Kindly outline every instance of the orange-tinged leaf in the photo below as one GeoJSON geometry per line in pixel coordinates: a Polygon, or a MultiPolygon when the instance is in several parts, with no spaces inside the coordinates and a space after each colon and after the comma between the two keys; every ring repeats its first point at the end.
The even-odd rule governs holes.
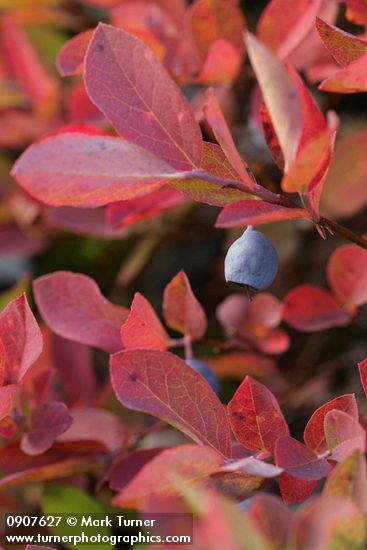
{"type": "Polygon", "coordinates": [[[245,376],[248,375],[261,379],[266,378],[271,378],[275,376],[275,364],[272,359],[265,357],[262,355],[250,352],[233,352],[222,354],[218,357],[217,357],[206,360],[207,364],[211,367],[215,374],[221,378],[234,378],[242,381],[245,376]]]}
{"type": "Polygon", "coordinates": [[[207,444],[225,456],[231,456],[230,428],[227,417],[223,406],[206,381],[182,360],[167,351],[155,350],[126,350],[113,355],[111,359],[111,381],[117,397],[122,404],[131,409],[141,411],[160,418],[180,430],[197,442],[207,444]]]}
{"type": "Polygon", "coordinates": [[[93,280],[85,275],[62,271],[40,277],[34,281],[33,286],[36,302],[42,316],[50,328],[58,335],[71,340],[100,348],[108,352],[113,352],[121,349],[122,345],[120,337],[120,330],[128,315],[128,310],[112,304],[102,295],[98,286],[93,280]]]}
{"type": "Polygon", "coordinates": [[[170,339],[163,326],[149,302],[140,293],[136,293],[133,300],[130,311],[126,321],[121,328],[121,339],[124,348],[159,349],[167,349],[170,343],[170,339]]]}
{"type": "Polygon", "coordinates": [[[123,138],[149,151],[177,169],[183,170],[201,166],[202,142],[201,132],[190,105],[163,66],[154,56],[151,50],[141,41],[123,30],[100,23],[97,28],[89,45],[85,61],[85,82],[87,91],[91,99],[104,114],[123,138]]]}
{"type": "Polygon", "coordinates": [[[57,63],[58,70],[61,76],[74,76],[82,74],[83,70],[84,59],[88,45],[94,32],[93,30],[87,30],[75,36],[66,42],[58,54],[57,63]]]}
{"type": "Polygon", "coordinates": [[[334,410],[338,410],[347,413],[354,419],[358,419],[358,408],[354,394],[347,394],[334,399],[317,409],[313,414],[307,424],[304,433],[304,440],[307,446],[314,451],[317,455],[321,455],[327,451],[327,445],[325,437],[324,424],[324,420],[327,413],[334,410]]]}
{"type": "Polygon", "coordinates": [[[271,0],[267,5],[260,18],[257,28],[257,35],[262,42],[281,59],[284,59],[298,46],[311,30],[314,24],[315,18],[321,8],[322,0],[271,0]]]}
{"type": "Polygon", "coordinates": [[[242,227],[249,225],[257,225],[288,220],[304,218],[310,218],[309,212],[302,208],[289,208],[257,200],[240,200],[232,203],[224,207],[219,215],[215,225],[222,228],[242,227]]]}
{"type": "Polygon", "coordinates": [[[43,347],[43,338],[38,324],[30,308],[25,294],[23,294],[8,304],[8,306],[0,313],[0,339],[2,343],[4,354],[2,360],[5,361],[4,384],[15,384],[20,382],[30,367],[33,365],[40,355],[43,347]]]}
{"type": "Polygon", "coordinates": [[[347,311],[342,309],[332,294],[325,289],[311,285],[301,285],[288,293],[284,299],[284,306],[283,319],[293,328],[302,332],[315,332],[328,329],[332,327],[344,326],[350,323],[351,318],[347,311]]]}
{"type": "Polygon", "coordinates": [[[346,0],[345,2],[347,6],[346,15],[347,19],[348,19],[352,22],[357,25],[367,25],[367,0],[346,0]]]}
{"type": "Polygon", "coordinates": [[[18,182],[28,193],[42,202],[54,206],[69,206],[96,207],[112,202],[135,198],[158,189],[165,183],[165,178],[177,173],[163,161],[137,146],[115,137],[104,135],[93,135],[75,131],[66,131],[43,139],[31,146],[21,155],[13,167],[12,174],[18,182]]]}
{"type": "Polygon", "coordinates": [[[163,307],[164,317],[167,325],[174,330],[185,335],[190,335],[192,339],[200,339],[205,333],[207,326],[207,322],[205,312],[192,291],[188,277],[182,270],[174,277],[166,287],[164,292],[163,307]]]}
{"type": "Polygon", "coordinates": [[[323,495],[334,497],[347,498],[353,500],[364,514],[367,507],[367,475],[366,460],[364,454],[359,450],[355,450],[343,461],[336,466],[326,481],[323,491],[323,495]]]}
{"type": "Polygon", "coordinates": [[[323,81],[319,87],[320,90],[335,93],[341,93],[345,94],[354,93],[361,93],[367,91],[367,54],[364,55],[354,62],[343,68],[323,81]]]}
{"type": "Polygon", "coordinates": [[[338,63],[342,66],[346,66],[358,60],[365,53],[367,53],[367,42],[328,23],[319,18],[316,18],[316,28],[324,44],[338,63]]]}
{"type": "Polygon", "coordinates": [[[140,509],[144,507],[145,500],[151,496],[167,497],[176,495],[181,493],[185,486],[198,484],[202,483],[223,464],[223,457],[208,446],[182,445],[175,448],[164,450],[142,467],[136,475],[112,501],[115,506],[140,509]]]}
{"type": "Polygon", "coordinates": [[[340,247],[333,252],[329,259],[327,267],[327,275],[329,283],[335,295],[340,303],[344,304],[352,309],[367,303],[367,250],[353,244],[348,244],[340,247]]]}
{"type": "Polygon", "coordinates": [[[264,385],[248,376],[247,376],[236,392],[232,399],[228,405],[228,412],[233,431],[237,440],[246,448],[250,450],[270,454],[274,452],[275,443],[279,436],[289,435],[289,430],[276,398],[264,385]]]}
{"type": "Polygon", "coordinates": [[[364,453],[366,449],[366,433],[363,427],[359,424],[358,420],[341,410],[331,410],[325,415],[324,424],[324,428],[327,445],[332,454],[332,459],[341,462],[352,452],[358,450],[364,453]]]}
{"type": "Polygon", "coordinates": [[[199,74],[196,79],[196,82],[207,85],[222,84],[224,83],[229,84],[233,82],[237,76],[241,66],[242,58],[238,52],[231,43],[226,40],[220,39],[211,44],[211,45],[203,66],[199,74]]]}

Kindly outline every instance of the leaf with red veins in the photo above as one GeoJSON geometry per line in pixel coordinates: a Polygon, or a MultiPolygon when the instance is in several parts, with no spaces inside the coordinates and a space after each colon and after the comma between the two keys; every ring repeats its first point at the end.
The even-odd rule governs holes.
{"type": "Polygon", "coordinates": [[[163,186],[166,179],[180,175],[163,161],[137,146],[112,136],[73,131],[67,128],[62,132],[42,139],[31,146],[19,157],[12,170],[12,174],[17,181],[29,194],[42,202],[52,206],[65,206],[98,207],[112,202],[140,197],[163,186]]]}
{"type": "Polygon", "coordinates": [[[5,384],[15,384],[21,381],[28,370],[35,362],[41,354],[43,346],[43,338],[38,324],[30,308],[25,293],[8,304],[6,308],[0,313],[0,338],[2,345],[3,355],[2,360],[4,368],[3,378],[5,384]]]}
{"type": "Polygon", "coordinates": [[[164,450],[154,457],[138,471],[135,476],[112,501],[113,505],[125,508],[143,509],[146,499],[152,496],[171,497],[181,493],[185,486],[199,485],[206,481],[210,475],[218,470],[223,463],[223,457],[208,446],[188,445],[182,445],[174,448],[164,450]]]}
{"type": "Polygon", "coordinates": [[[181,431],[196,442],[208,445],[227,457],[231,455],[231,437],[229,424],[224,407],[205,380],[182,360],[168,351],[152,350],[126,350],[113,355],[111,359],[111,382],[117,397],[121,404],[128,408],[144,412],[159,418],[181,431]]]}
{"type": "Polygon", "coordinates": [[[336,249],[330,257],[327,266],[327,275],[328,281],[335,295],[340,302],[352,310],[356,307],[361,306],[367,302],[367,250],[353,244],[347,244],[336,249]]]}
{"type": "Polygon", "coordinates": [[[358,421],[358,406],[354,394],[346,394],[330,401],[318,408],[313,414],[307,424],[304,433],[304,440],[307,446],[314,451],[317,455],[321,455],[326,452],[328,449],[325,437],[324,422],[325,417],[328,412],[334,410],[339,410],[346,413],[358,421]]]}
{"type": "Polygon", "coordinates": [[[87,275],[61,271],[40,277],[34,281],[33,286],[36,302],[42,316],[50,328],[58,335],[68,339],[99,348],[105,351],[112,353],[122,348],[120,334],[121,326],[127,320],[128,309],[111,304],[101,293],[97,284],[87,275]]]}
{"type": "Polygon", "coordinates": [[[288,293],[284,299],[283,320],[293,328],[302,332],[316,332],[320,330],[325,330],[334,327],[344,326],[350,323],[351,318],[349,313],[341,307],[332,294],[325,289],[311,285],[301,285],[288,293]]]}
{"type": "Polygon", "coordinates": [[[60,402],[51,402],[41,406],[32,413],[30,419],[30,430],[23,435],[21,442],[21,450],[27,454],[34,456],[39,455],[50,449],[57,437],[64,432],[71,426],[73,419],[64,403],[60,402]]]}
{"type": "Polygon", "coordinates": [[[60,51],[57,58],[57,68],[61,76],[65,77],[68,76],[75,76],[83,74],[83,67],[86,51],[93,34],[94,30],[88,30],[78,34],[66,42],[60,51]]]}
{"type": "Polygon", "coordinates": [[[89,45],[85,61],[85,72],[84,77],[87,91],[91,99],[107,118],[123,138],[145,149],[176,169],[181,170],[189,170],[200,167],[202,151],[202,139],[201,132],[190,105],[164,67],[155,57],[151,49],[140,40],[121,29],[100,23],[97,28],[89,45]]]}
{"type": "Polygon", "coordinates": [[[215,225],[217,227],[223,228],[242,227],[249,225],[253,226],[275,222],[289,220],[305,218],[310,218],[310,214],[304,208],[289,208],[256,200],[240,200],[225,206],[219,215],[215,225]]]}
{"type": "Polygon", "coordinates": [[[324,21],[317,17],[316,20],[316,28],[325,46],[329,51],[337,62],[339,64],[344,67],[356,61],[366,53],[367,53],[367,42],[324,21]]]}
{"type": "Polygon", "coordinates": [[[325,415],[324,424],[325,437],[327,445],[332,454],[331,459],[341,462],[347,458],[353,451],[358,450],[365,454],[366,448],[366,433],[364,429],[358,421],[347,413],[340,410],[332,410],[325,415]]]}
{"type": "Polygon", "coordinates": [[[282,436],[276,441],[275,450],[275,460],[277,465],[285,470],[287,474],[302,480],[312,481],[326,478],[331,468],[325,459],[317,457],[316,453],[292,437],[286,436],[282,436]]]}
{"type": "Polygon", "coordinates": [[[136,293],[133,300],[128,318],[121,328],[121,339],[124,348],[159,349],[166,350],[170,344],[170,338],[149,302],[140,293],[136,293]]]}
{"type": "Polygon", "coordinates": [[[246,448],[252,451],[261,452],[268,455],[274,453],[275,443],[279,436],[289,435],[289,430],[276,398],[264,385],[248,376],[247,376],[238,389],[228,405],[228,412],[233,431],[237,440],[246,448]]]}
{"type": "Polygon", "coordinates": [[[164,291],[163,306],[164,317],[167,325],[172,329],[184,335],[189,335],[196,340],[200,339],[205,333],[207,326],[207,322],[205,312],[193,292],[187,275],[182,271],[174,277],[166,287],[164,291]]]}

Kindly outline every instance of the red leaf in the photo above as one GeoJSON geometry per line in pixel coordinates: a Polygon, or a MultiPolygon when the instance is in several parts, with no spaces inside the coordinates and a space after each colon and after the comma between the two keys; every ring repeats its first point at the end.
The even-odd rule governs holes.
{"type": "Polygon", "coordinates": [[[325,415],[324,422],[324,428],[327,445],[332,454],[332,459],[341,462],[355,450],[360,450],[363,454],[366,449],[366,433],[363,427],[359,424],[358,420],[341,410],[331,410],[325,415]]]}
{"type": "Polygon", "coordinates": [[[151,496],[172,496],[181,493],[186,485],[199,484],[203,482],[223,464],[223,457],[207,446],[187,445],[182,445],[175,448],[164,450],[139,470],[137,474],[113,500],[113,505],[125,508],[143,508],[145,500],[151,496]]]}
{"type": "Polygon", "coordinates": [[[342,309],[330,292],[318,287],[311,285],[301,285],[288,293],[284,300],[284,309],[283,318],[291,327],[303,332],[315,332],[333,327],[344,326],[350,323],[350,316],[347,311],[342,309]]]}
{"type": "Polygon", "coordinates": [[[284,59],[298,46],[311,30],[314,24],[315,18],[321,8],[322,0],[271,0],[267,5],[260,18],[257,28],[257,34],[260,40],[280,59],[284,59]]]}
{"type": "Polygon", "coordinates": [[[85,80],[87,91],[92,100],[110,121],[122,137],[156,155],[175,168],[182,170],[200,166],[202,147],[202,141],[200,129],[189,104],[163,66],[154,56],[152,52],[143,42],[124,31],[101,23],[97,27],[89,46],[85,62],[85,80]]]}
{"type": "Polygon", "coordinates": [[[74,76],[82,74],[84,59],[88,45],[94,32],[93,30],[88,30],[78,34],[66,42],[58,54],[57,65],[58,70],[61,76],[74,76]]]}
{"type": "Polygon", "coordinates": [[[317,17],[316,20],[316,28],[324,44],[338,63],[342,66],[346,66],[356,61],[365,53],[367,53],[367,42],[328,23],[317,17]]]}
{"type": "Polygon", "coordinates": [[[140,293],[136,293],[133,300],[129,314],[126,321],[121,328],[121,338],[123,347],[128,348],[155,349],[167,349],[170,344],[170,339],[158,317],[150,304],[140,293]]]}
{"type": "Polygon", "coordinates": [[[326,79],[320,84],[319,89],[325,91],[336,93],[341,93],[345,94],[350,93],[359,93],[367,91],[367,78],[366,74],[367,62],[367,54],[365,54],[357,60],[346,67],[340,70],[326,79]]]}
{"type": "Polygon", "coordinates": [[[367,396],[367,359],[364,360],[358,364],[359,373],[361,381],[362,386],[366,396],[367,396]]]}
{"type": "Polygon", "coordinates": [[[144,466],[165,449],[161,448],[153,448],[151,449],[140,449],[131,453],[113,466],[110,479],[110,488],[115,491],[120,491],[136,476],[143,466],[144,466]]]}
{"type": "Polygon", "coordinates": [[[18,384],[10,384],[0,388],[0,420],[8,416],[12,409],[13,409],[21,389],[18,384]]]}
{"type": "Polygon", "coordinates": [[[271,454],[273,453],[276,441],[280,436],[289,434],[289,430],[278,403],[273,394],[261,383],[247,376],[236,392],[232,399],[228,405],[228,411],[231,424],[237,440],[249,450],[271,454]]]}
{"type": "Polygon", "coordinates": [[[194,340],[202,338],[207,328],[207,324],[205,312],[192,291],[188,276],[182,271],[176,275],[166,287],[164,292],[163,307],[164,317],[167,325],[172,329],[185,335],[189,335],[194,340]]]}
{"type": "Polygon", "coordinates": [[[327,451],[327,447],[324,430],[324,420],[326,415],[329,411],[336,410],[344,411],[354,418],[358,420],[358,409],[355,397],[353,394],[347,394],[334,399],[317,409],[313,414],[307,424],[304,433],[304,440],[307,446],[314,451],[317,455],[321,455],[327,451]]]}
{"type": "Polygon", "coordinates": [[[34,281],[33,286],[37,305],[43,317],[51,329],[60,336],[75,341],[103,349],[108,352],[114,352],[121,348],[120,330],[127,317],[127,309],[112,304],[103,297],[96,283],[85,275],[62,271],[40,277],[34,281]]]}
{"type": "Polygon", "coordinates": [[[315,453],[297,440],[288,436],[282,436],[276,441],[275,450],[275,459],[278,466],[285,469],[286,473],[296,478],[309,481],[313,481],[325,478],[330,471],[330,467],[324,458],[319,459],[315,453]]]}
{"type": "Polygon", "coordinates": [[[188,18],[189,28],[196,45],[202,54],[207,55],[211,46],[216,40],[221,39],[226,40],[233,45],[240,54],[244,52],[243,33],[245,26],[245,21],[241,10],[232,2],[225,0],[196,0],[188,10],[188,18]]]}
{"type": "Polygon", "coordinates": [[[101,445],[103,450],[111,452],[122,448],[127,441],[128,435],[126,429],[118,417],[110,411],[91,407],[78,407],[69,411],[72,418],[72,423],[68,429],[57,438],[57,443],[74,443],[95,442],[101,445]]]}
{"type": "Polygon", "coordinates": [[[296,519],[292,512],[285,506],[277,496],[270,494],[263,493],[255,496],[252,501],[248,512],[248,516],[266,538],[275,550],[282,550],[289,546],[296,519]]]}
{"type": "Polygon", "coordinates": [[[229,456],[231,452],[230,433],[229,424],[223,406],[206,381],[182,360],[169,352],[154,350],[127,350],[113,355],[111,359],[111,381],[118,399],[125,406],[131,409],[141,411],[158,417],[182,431],[195,441],[206,444],[221,452],[225,456],[229,456]]]}
{"type": "Polygon", "coordinates": [[[302,502],[308,499],[314,492],[317,486],[317,481],[312,481],[299,479],[292,476],[286,473],[282,473],[280,477],[279,482],[280,493],[285,504],[294,504],[302,502]]]}
{"type": "Polygon", "coordinates": [[[0,337],[3,347],[5,363],[5,367],[4,384],[15,384],[21,381],[29,368],[33,365],[40,355],[42,350],[43,344],[42,334],[35,318],[28,304],[25,293],[23,295],[9,303],[0,315],[0,337]]]}
{"type": "Polygon", "coordinates": [[[197,83],[210,85],[213,84],[229,84],[233,82],[237,76],[241,67],[242,58],[230,42],[221,39],[214,41],[211,45],[204,64],[196,80],[197,83]]]}
{"type": "Polygon", "coordinates": [[[327,273],[328,281],[335,295],[340,302],[348,308],[352,309],[367,303],[367,251],[356,245],[351,244],[344,245],[335,250],[329,259],[327,267],[327,273]]]}
{"type": "Polygon", "coordinates": [[[56,438],[70,427],[73,420],[69,413],[68,409],[64,403],[58,402],[51,402],[43,405],[31,413],[30,422],[30,429],[27,433],[23,435],[21,442],[21,450],[27,454],[34,456],[39,455],[50,449],[56,438]]]}
{"type": "Polygon", "coordinates": [[[304,208],[289,208],[256,200],[242,200],[230,204],[224,207],[219,216],[216,222],[216,227],[226,228],[239,227],[250,225],[254,226],[268,223],[301,218],[309,218],[309,214],[304,208]]]}
{"type": "Polygon", "coordinates": [[[12,174],[25,190],[40,201],[53,206],[71,206],[94,207],[116,201],[134,198],[151,192],[164,185],[164,179],[178,174],[164,162],[139,147],[112,136],[104,135],[90,135],[67,131],[45,138],[31,146],[19,157],[12,170],[12,174]]]}
{"type": "Polygon", "coordinates": [[[126,227],[156,215],[180,205],[187,201],[186,197],[180,192],[165,186],[153,192],[138,198],[114,203],[108,206],[107,213],[108,223],[114,228],[126,227]]]}

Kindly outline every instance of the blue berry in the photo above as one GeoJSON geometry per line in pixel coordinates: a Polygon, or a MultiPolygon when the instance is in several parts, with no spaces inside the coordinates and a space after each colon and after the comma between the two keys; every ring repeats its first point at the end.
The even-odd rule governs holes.
{"type": "Polygon", "coordinates": [[[240,238],[235,241],[228,250],[225,260],[225,278],[227,282],[231,282],[249,287],[255,290],[263,290],[269,287],[275,278],[278,270],[278,257],[275,249],[272,243],[265,235],[249,226],[240,238]]]}
{"type": "Polygon", "coordinates": [[[218,378],[209,366],[205,363],[197,359],[193,358],[194,359],[186,359],[186,363],[194,370],[203,376],[203,377],[208,383],[217,395],[220,393],[220,383],[218,378]]]}

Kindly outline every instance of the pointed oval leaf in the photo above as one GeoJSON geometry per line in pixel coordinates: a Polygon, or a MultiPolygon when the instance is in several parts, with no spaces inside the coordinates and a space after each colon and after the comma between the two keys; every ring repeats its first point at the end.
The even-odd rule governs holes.
{"type": "Polygon", "coordinates": [[[304,440],[307,446],[314,451],[317,455],[321,455],[327,451],[327,447],[324,429],[324,420],[327,413],[333,410],[339,410],[347,413],[355,419],[358,419],[358,408],[354,394],[347,394],[334,399],[318,408],[313,414],[307,424],[304,433],[304,440]]]}
{"type": "Polygon", "coordinates": [[[57,63],[57,68],[61,76],[72,76],[81,75],[83,71],[83,67],[84,59],[88,45],[92,37],[94,30],[88,30],[78,34],[66,42],[58,54],[57,63]]]}
{"type": "Polygon", "coordinates": [[[104,135],[91,135],[78,132],[65,132],[45,138],[29,147],[19,158],[12,169],[12,174],[18,182],[28,193],[42,202],[55,206],[69,206],[96,207],[115,201],[134,198],[151,192],[164,185],[164,178],[176,173],[167,164],[139,147],[115,137],[104,135]]]}
{"type": "Polygon", "coordinates": [[[351,318],[347,311],[342,309],[331,293],[322,288],[311,285],[301,285],[288,293],[284,300],[284,304],[283,319],[293,328],[302,332],[315,332],[328,329],[332,327],[344,326],[350,323],[351,318]]]}
{"type": "Polygon", "coordinates": [[[111,304],[101,293],[99,288],[93,280],[85,275],[62,271],[40,277],[34,281],[33,285],[36,302],[42,316],[50,328],[57,334],[62,337],[99,348],[108,352],[114,352],[122,348],[120,336],[120,330],[128,315],[128,310],[111,304]]]}
{"type": "Polygon", "coordinates": [[[367,42],[328,23],[317,17],[316,20],[316,28],[324,44],[335,59],[341,66],[346,66],[358,60],[365,53],[367,53],[367,42]]]}
{"type": "Polygon", "coordinates": [[[224,207],[217,219],[216,223],[216,227],[226,228],[239,227],[250,225],[254,226],[269,223],[310,217],[309,213],[304,208],[289,208],[256,200],[241,200],[230,204],[224,207]]]}
{"type": "Polygon", "coordinates": [[[85,82],[87,91],[91,99],[104,114],[123,138],[149,151],[175,168],[182,170],[200,166],[202,147],[202,139],[200,129],[189,104],[163,66],[154,56],[151,50],[140,40],[121,29],[100,23],[97,28],[89,45],[85,61],[85,82]]]}
{"type": "Polygon", "coordinates": [[[144,412],[160,418],[183,432],[195,441],[211,446],[225,456],[231,455],[230,428],[223,406],[206,381],[182,360],[169,352],[157,350],[127,350],[114,354],[111,358],[111,381],[117,397],[122,404],[128,408],[144,412]]]}
{"type": "Polygon", "coordinates": [[[123,347],[127,348],[158,349],[167,349],[170,343],[170,339],[163,326],[149,302],[140,293],[136,293],[132,303],[130,312],[126,321],[121,328],[121,338],[123,347]]]}
{"type": "Polygon", "coordinates": [[[367,91],[367,75],[366,71],[367,63],[367,54],[364,55],[354,62],[329,77],[322,82],[319,87],[320,90],[335,93],[342,93],[346,94],[353,93],[362,93],[367,91]]]}
{"type": "Polygon", "coordinates": [[[247,449],[268,454],[272,454],[274,450],[276,440],[281,436],[289,434],[289,430],[276,398],[264,385],[248,376],[247,376],[236,392],[232,399],[228,405],[228,412],[233,431],[237,440],[247,449]]]}
{"type": "Polygon", "coordinates": [[[328,281],[334,293],[340,302],[351,308],[361,306],[367,302],[367,251],[356,245],[351,244],[344,245],[335,250],[329,259],[327,267],[327,273],[328,281]]]}
{"type": "Polygon", "coordinates": [[[199,339],[205,334],[207,323],[205,312],[193,292],[187,275],[182,270],[174,277],[166,287],[164,291],[163,306],[164,317],[167,325],[174,330],[185,335],[189,335],[194,339],[199,339]]]}
{"type": "Polygon", "coordinates": [[[218,470],[223,463],[223,457],[208,446],[182,445],[175,448],[165,450],[161,452],[139,470],[135,477],[131,480],[113,500],[113,505],[125,508],[143,508],[145,500],[151,496],[169,497],[179,494],[187,485],[200,484],[207,480],[210,475],[218,470]]]}

